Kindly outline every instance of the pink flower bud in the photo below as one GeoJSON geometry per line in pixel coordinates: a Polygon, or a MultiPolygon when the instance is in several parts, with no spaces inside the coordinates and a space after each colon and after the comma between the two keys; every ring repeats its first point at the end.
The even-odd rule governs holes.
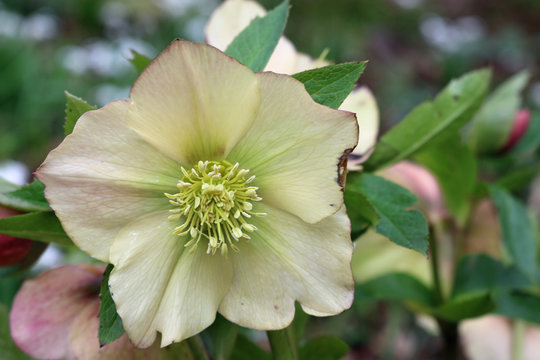
{"type": "MultiPolygon", "coordinates": [[[[26,258],[30,251],[33,243],[31,240],[18,238],[2,234],[0,234],[0,267],[12,266],[21,263],[26,258]]],[[[21,213],[17,211],[9,208],[0,206],[0,218],[8,217],[18,215],[21,213]]]]}
{"type": "Polygon", "coordinates": [[[528,128],[530,122],[531,116],[531,112],[527,109],[520,109],[515,115],[510,135],[506,143],[502,148],[501,151],[505,152],[512,148],[523,136],[528,128]]]}

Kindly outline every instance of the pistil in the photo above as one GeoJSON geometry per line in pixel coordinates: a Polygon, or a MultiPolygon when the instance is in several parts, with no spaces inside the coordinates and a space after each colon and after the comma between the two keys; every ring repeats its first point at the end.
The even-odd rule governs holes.
{"type": "Polygon", "coordinates": [[[207,239],[207,253],[215,254],[219,248],[222,255],[227,255],[229,247],[238,253],[239,249],[236,244],[242,238],[246,240],[251,239],[247,233],[257,231],[257,227],[248,222],[252,216],[265,216],[265,213],[258,213],[253,211],[253,203],[262,200],[257,194],[258,187],[248,185],[255,180],[255,176],[248,177],[249,170],[239,168],[239,164],[232,164],[224,160],[219,162],[213,161],[201,161],[189,171],[182,167],[181,169],[183,176],[177,184],[178,193],[174,194],[165,193],[170,203],[176,207],[169,211],[174,214],[169,216],[169,220],[183,222],[174,229],[174,234],[181,236],[191,236],[184,246],[191,247],[190,253],[194,252],[202,239],[207,239]]]}

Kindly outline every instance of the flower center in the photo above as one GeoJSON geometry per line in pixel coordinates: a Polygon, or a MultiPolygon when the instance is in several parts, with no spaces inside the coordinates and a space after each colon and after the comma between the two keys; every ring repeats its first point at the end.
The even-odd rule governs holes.
{"type": "Polygon", "coordinates": [[[222,161],[201,161],[189,171],[182,167],[183,178],[177,183],[178,193],[174,194],[165,193],[171,204],[178,207],[169,211],[175,215],[169,215],[169,220],[176,221],[182,219],[183,223],[174,229],[174,234],[181,236],[189,234],[192,238],[184,245],[187,247],[192,246],[190,253],[194,252],[203,237],[208,240],[207,253],[215,254],[218,248],[221,248],[221,254],[226,255],[229,247],[238,252],[238,247],[234,244],[241,238],[249,240],[250,236],[245,233],[256,231],[257,227],[247,222],[252,215],[265,217],[266,213],[257,213],[252,211],[253,207],[252,201],[258,201],[263,200],[257,194],[258,187],[248,185],[254,180],[255,176],[246,178],[250,170],[244,169],[239,169],[239,163],[233,165],[223,159],[222,161]]]}

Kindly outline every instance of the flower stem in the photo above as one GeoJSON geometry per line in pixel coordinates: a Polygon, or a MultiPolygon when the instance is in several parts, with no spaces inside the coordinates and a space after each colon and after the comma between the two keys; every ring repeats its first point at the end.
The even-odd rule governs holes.
{"type": "Polygon", "coordinates": [[[267,331],[267,335],[269,340],[272,351],[273,359],[276,360],[298,360],[297,345],[294,332],[294,328],[290,326],[284,329],[275,331],[267,331]]]}
{"type": "Polygon", "coordinates": [[[439,269],[440,266],[439,261],[438,247],[436,235],[437,233],[436,229],[431,228],[429,239],[429,258],[431,266],[433,282],[435,289],[434,288],[438,304],[442,304],[444,302],[444,298],[439,269]]]}
{"type": "Polygon", "coordinates": [[[512,323],[512,349],[511,360],[519,360],[523,359],[523,346],[524,338],[526,327],[525,322],[521,320],[514,320],[512,323]]]}
{"type": "Polygon", "coordinates": [[[209,360],[209,357],[207,353],[200,337],[196,335],[189,338],[185,340],[191,352],[191,354],[195,360],[209,360]]]}
{"type": "MultiPolygon", "coordinates": [[[[429,244],[429,252],[434,288],[437,303],[440,305],[444,304],[445,300],[444,291],[442,287],[438,249],[438,244],[437,235],[441,235],[441,224],[435,227],[430,229],[429,244]]],[[[439,326],[443,340],[444,346],[444,359],[451,360],[458,359],[460,354],[460,348],[458,330],[458,325],[459,324],[447,321],[441,318],[437,318],[437,322],[439,326]]]]}

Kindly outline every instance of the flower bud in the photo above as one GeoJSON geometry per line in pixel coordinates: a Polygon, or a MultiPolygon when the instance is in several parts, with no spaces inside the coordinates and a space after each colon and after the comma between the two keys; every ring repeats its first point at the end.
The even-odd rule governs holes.
{"type": "Polygon", "coordinates": [[[523,136],[528,129],[531,117],[531,112],[527,109],[520,109],[515,115],[510,134],[505,144],[502,148],[501,151],[505,152],[511,149],[523,136]]]}
{"type": "MultiPolygon", "coordinates": [[[[31,249],[33,243],[31,240],[18,238],[2,234],[0,234],[0,267],[12,266],[21,263],[28,255],[31,249]]],[[[0,218],[8,217],[20,214],[18,211],[8,208],[0,206],[0,218]]]]}

